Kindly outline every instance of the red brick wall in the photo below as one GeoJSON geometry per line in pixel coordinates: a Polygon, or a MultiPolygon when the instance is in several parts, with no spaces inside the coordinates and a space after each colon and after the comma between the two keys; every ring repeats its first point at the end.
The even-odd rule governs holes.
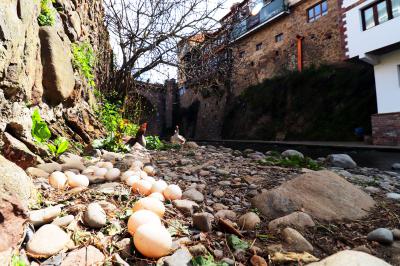
{"type": "Polygon", "coordinates": [[[391,145],[395,146],[400,145],[400,111],[395,113],[377,114],[373,115],[371,119],[372,123],[372,131],[373,143],[376,145],[391,145]]]}

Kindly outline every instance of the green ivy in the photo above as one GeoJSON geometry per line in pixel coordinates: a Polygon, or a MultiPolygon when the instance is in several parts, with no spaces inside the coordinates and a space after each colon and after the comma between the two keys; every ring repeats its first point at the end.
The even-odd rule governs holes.
{"type": "Polygon", "coordinates": [[[55,0],[41,0],[40,5],[41,11],[38,17],[38,24],[41,26],[53,26],[55,23],[55,16],[54,12],[51,8],[51,3],[55,3],[55,0]]]}
{"type": "Polygon", "coordinates": [[[26,266],[26,265],[25,261],[18,256],[14,255],[12,258],[12,260],[11,265],[14,266],[26,266]]]}
{"type": "Polygon", "coordinates": [[[94,79],[94,68],[96,61],[95,53],[94,52],[93,48],[89,42],[84,42],[80,43],[72,43],[73,64],[76,69],[80,71],[80,72],[86,79],[89,85],[94,89],[96,85],[94,79]]]}
{"type": "Polygon", "coordinates": [[[317,171],[322,169],[321,165],[319,163],[308,157],[292,156],[287,157],[283,157],[280,155],[273,155],[266,157],[266,158],[259,161],[260,164],[274,166],[286,167],[297,168],[305,168],[317,171]]]}
{"type": "Polygon", "coordinates": [[[32,120],[32,128],[31,133],[35,140],[41,143],[45,142],[49,140],[51,136],[51,133],[46,123],[42,119],[38,110],[39,109],[35,109],[33,113],[31,118],[32,120]]]}
{"type": "Polygon", "coordinates": [[[146,148],[150,149],[151,150],[160,150],[164,148],[164,143],[160,140],[158,136],[147,136],[146,139],[146,148]]]}
{"type": "Polygon", "coordinates": [[[55,143],[48,143],[47,145],[50,151],[53,155],[58,156],[62,154],[68,149],[69,145],[69,141],[66,139],[62,137],[58,137],[54,142],[55,143]]]}

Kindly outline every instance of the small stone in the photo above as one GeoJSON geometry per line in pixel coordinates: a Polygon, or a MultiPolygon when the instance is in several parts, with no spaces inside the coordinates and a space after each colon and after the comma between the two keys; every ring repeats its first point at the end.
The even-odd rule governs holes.
{"type": "Polygon", "coordinates": [[[217,169],[216,172],[217,174],[225,176],[230,174],[229,173],[229,172],[225,170],[221,169],[217,169]]]}
{"type": "Polygon", "coordinates": [[[340,167],[346,169],[351,168],[355,168],[357,165],[349,155],[345,154],[332,154],[327,157],[327,159],[328,163],[334,167],[340,167]]]}
{"type": "Polygon", "coordinates": [[[370,186],[368,186],[364,188],[366,191],[373,194],[378,193],[382,190],[381,189],[376,187],[370,186]]]}
{"type": "Polygon", "coordinates": [[[356,247],[352,250],[357,251],[358,251],[366,253],[371,254],[371,250],[364,245],[356,247]]]}
{"type": "Polygon", "coordinates": [[[392,169],[395,170],[400,170],[400,163],[395,163],[392,165],[392,169]]]}
{"type": "Polygon", "coordinates": [[[192,215],[194,211],[194,210],[199,208],[199,206],[196,202],[189,200],[175,200],[172,202],[175,208],[176,208],[183,213],[187,215],[192,215]]]}
{"type": "Polygon", "coordinates": [[[186,191],[182,194],[182,198],[192,200],[196,202],[203,202],[204,200],[204,195],[200,192],[193,188],[186,191]]]}
{"type": "Polygon", "coordinates": [[[55,171],[62,171],[62,165],[58,163],[54,162],[52,163],[46,163],[37,165],[37,169],[38,168],[50,174],[54,172],[55,171]]]}
{"type": "Polygon", "coordinates": [[[288,158],[289,157],[297,157],[304,158],[304,156],[301,152],[294,150],[287,150],[281,153],[282,157],[288,158]]]}
{"type": "Polygon", "coordinates": [[[94,228],[99,228],[103,227],[106,223],[107,219],[106,213],[98,203],[93,203],[89,204],[86,211],[85,212],[83,217],[84,221],[89,227],[94,228]]]}
{"type": "Polygon", "coordinates": [[[30,167],[26,169],[26,172],[30,177],[35,178],[48,178],[50,174],[47,172],[39,168],[31,167],[30,167]]]}
{"type": "Polygon", "coordinates": [[[219,203],[214,203],[212,206],[212,207],[215,211],[224,210],[228,209],[228,207],[223,204],[219,203]]]}
{"type": "Polygon", "coordinates": [[[68,234],[64,232],[61,228],[56,225],[52,224],[46,224],[39,228],[39,229],[32,237],[27,244],[27,252],[30,257],[37,258],[47,258],[53,255],[58,253],[60,251],[65,248],[70,241],[68,234]]]}
{"type": "Polygon", "coordinates": [[[235,212],[231,210],[222,210],[218,211],[215,215],[216,218],[223,219],[228,219],[233,221],[236,220],[236,216],[237,216],[235,212]]]}
{"type": "Polygon", "coordinates": [[[268,266],[268,265],[265,259],[259,256],[255,255],[253,255],[250,260],[251,265],[254,266],[268,266]]]}
{"type": "Polygon", "coordinates": [[[179,159],[179,164],[183,166],[185,166],[190,164],[193,162],[189,159],[181,159],[180,161],[179,159]]]}
{"type": "Polygon", "coordinates": [[[312,227],[316,225],[311,217],[311,216],[303,212],[294,212],[290,214],[276,219],[270,222],[268,225],[269,230],[274,231],[280,228],[291,226],[299,229],[303,229],[306,227],[312,227]]]}
{"type": "Polygon", "coordinates": [[[222,250],[219,250],[217,249],[213,251],[213,253],[216,259],[221,259],[223,256],[224,255],[222,250]]]}
{"type": "Polygon", "coordinates": [[[246,255],[246,251],[242,249],[239,249],[235,250],[233,254],[236,260],[241,262],[245,262],[247,258],[246,255]]]}
{"type": "Polygon", "coordinates": [[[57,219],[53,220],[52,224],[54,224],[61,227],[67,227],[74,219],[75,218],[74,215],[66,215],[66,216],[55,218],[57,219]]]}
{"type": "Polygon", "coordinates": [[[235,261],[229,258],[224,258],[220,261],[223,262],[229,265],[235,265],[235,261]]]}
{"type": "Polygon", "coordinates": [[[225,194],[225,192],[221,190],[217,190],[213,192],[213,196],[219,198],[223,197],[225,194]]]}
{"type": "Polygon", "coordinates": [[[393,234],[389,229],[383,228],[378,228],[369,233],[367,237],[367,240],[372,241],[378,242],[378,243],[386,245],[390,245],[394,240],[393,238],[393,234]]]}
{"type": "Polygon", "coordinates": [[[202,244],[197,244],[197,245],[189,247],[189,250],[193,257],[201,256],[209,254],[209,253],[206,247],[202,244]]]}
{"type": "Polygon", "coordinates": [[[119,253],[122,258],[127,258],[131,256],[131,239],[129,238],[124,238],[116,243],[115,246],[117,249],[118,255],[119,253]]]}
{"type": "Polygon", "coordinates": [[[193,226],[200,230],[204,232],[210,232],[212,229],[212,222],[213,218],[212,214],[204,212],[202,213],[197,213],[193,215],[193,226]]]}
{"type": "Polygon", "coordinates": [[[164,258],[164,265],[167,266],[184,266],[191,265],[192,256],[188,249],[186,248],[180,248],[172,255],[164,258]]]}
{"type": "Polygon", "coordinates": [[[261,221],[259,217],[256,213],[252,212],[249,212],[243,215],[238,219],[238,223],[241,229],[250,230],[254,230],[258,224],[260,224],[261,221]]]}
{"type": "Polygon", "coordinates": [[[101,265],[103,261],[104,263],[105,258],[104,254],[98,249],[91,245],[73,251],[69,253],[68,254],[66,258],[61,264],[61,266],[76,266],[97,265],[101,265]]]}
{"type": "Polygon", "coordinates": [[[186,246],[192,243],[192,241],[187,237],[183,237],[178,239],[174,241],[173,240],[172,249],[175,250],[183,246],[186,246]]]}
{"type": "Polygon", "coordinates": [[[283,237],[286,243],[289,244],[290,248],[292,251],[301,252],[311,252],[313,251],[313,247],[299,232],[294,229],[287,227],[289,228],[285,228],[282,232],[283,237]]]}
{"type": "Polygon", "coordinates": [[[199,172],[199,176],[203,177],[211,175],[210,174],[210,172],[205,170],[200,170],[199,172]]]}
{"type": "Polygon", "coordinates": [[[398,193],[387,193],[386,196],[388,199],[396,200],[396,201],[400,200],[400,194],[398,193]]]}
{"type": "Polygon", "coordinates": [[[31,211],[29,213],[29,219],[31,223],[35,226],[39,226],[48,223],[52,222],[61,212],[61,207],[59,206],[53,206],[42,209],[31,211]]]}
{"type": "Polygon", "coordinates": [[[398,229],[393,229],[392,232],[393,236],[395,240],[400,240],[400,230],[398,229]]]}
{"type": "Polygon", "coordinates": [[[231,181],[225,180],[223,181],[219,181],[218,184],[222,186],[230,186],[231,185],[231,181]]]}

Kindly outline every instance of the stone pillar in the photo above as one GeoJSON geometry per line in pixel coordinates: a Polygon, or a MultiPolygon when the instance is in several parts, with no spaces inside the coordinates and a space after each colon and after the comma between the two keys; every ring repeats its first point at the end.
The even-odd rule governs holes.
{"type": "Polygon", "coordinates": [[[376,145],[400,146],[400,112],[395,112],[393,113],[388,113],[376,114],[372,116],[371,120],[372,126],[372,130],[373,144],[376,145]]]}

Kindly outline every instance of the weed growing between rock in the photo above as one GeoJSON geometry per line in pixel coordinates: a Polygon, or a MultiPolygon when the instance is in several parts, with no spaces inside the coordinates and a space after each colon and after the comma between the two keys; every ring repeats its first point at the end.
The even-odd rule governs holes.
{"type": "Polygon", "coordinates": [[[38,17],[38,24],[41,26],[53,26],[55,22],[55,16],[54,11],[50,8],[51,3],[55,3],[55,0],[41,0],[40,5],[41,11],[38,17]]]}

